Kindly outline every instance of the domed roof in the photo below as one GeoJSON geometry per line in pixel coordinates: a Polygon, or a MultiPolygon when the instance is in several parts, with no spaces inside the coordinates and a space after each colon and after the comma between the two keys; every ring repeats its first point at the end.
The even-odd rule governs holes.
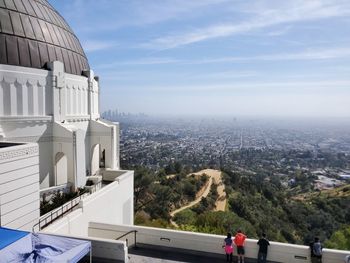
{"type": "Polygon", "coordinates": [[[78,39],[64,19],[58,13],[46,0],[0,0],[0,64],[13,65],[36,68],[44,68],[46,63],[52,61],[60,61],[64,64],[66,73],[81,75],[82,71],[90,68],[85,54],[78,39]]]}

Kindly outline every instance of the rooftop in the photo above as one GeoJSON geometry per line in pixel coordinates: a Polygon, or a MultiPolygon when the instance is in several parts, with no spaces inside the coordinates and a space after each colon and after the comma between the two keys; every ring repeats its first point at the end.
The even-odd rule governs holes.
{"type": "Polygon", "coordinates": [[[81,75],[83,70],[89,70],[89,65],[86,56],[77,37],[62,16],[45,0],[16,1],[12,0],[4,1],[0,0],[0,64],[37,68],[45,68],[47,62],[60,61],[64,64],[65,71],[72,74],[81,75]]]}

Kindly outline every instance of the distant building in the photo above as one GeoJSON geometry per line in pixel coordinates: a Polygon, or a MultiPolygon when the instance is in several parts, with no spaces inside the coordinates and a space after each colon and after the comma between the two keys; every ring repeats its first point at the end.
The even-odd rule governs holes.
{"type": "Polygon", "coordinates": [[[339,175],[340,179],[345,180],[350,180],[350,174],[341,174],[343,175],[339,175]]]}
{"type": "Polygon", "coordinates": [[[321,175],[319,175],[317,180],[315,180],[315,184],[316,188],[320,190],[333,189],[333,188],[341,186],[344,183],[339,180],[325,176],[321,175]]]}

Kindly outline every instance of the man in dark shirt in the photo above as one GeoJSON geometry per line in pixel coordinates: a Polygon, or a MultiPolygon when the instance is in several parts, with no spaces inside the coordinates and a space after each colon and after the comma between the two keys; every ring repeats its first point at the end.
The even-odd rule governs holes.
{"type": "Polygon", "coordinates": [[[321,263],[322,261],[322,246],[318,237],[315,237],[314,242],[312,242],[310,243],[311,257],[311,262],[314,263],[321,263]]]}
{"type": "Polygon", "coordinates": [[[270,244],[268,240],[266,239],[266,235],[264,232],[262,235],[262,238],[259,239],[257,243],[259,245],[258,260],[259,263],[266,263],[266,262],[268,247],[270,244]]]}

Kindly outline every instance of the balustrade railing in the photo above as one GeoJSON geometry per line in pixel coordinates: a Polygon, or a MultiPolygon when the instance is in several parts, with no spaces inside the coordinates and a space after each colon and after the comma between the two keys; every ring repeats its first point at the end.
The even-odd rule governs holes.
{"type": "Polygon", "coordinates": [[[71,212],[79,203],[82,199],[89,195],[89,193],[85,193],[73,199],[61,206],[51,211],[40,217],[39,222],[33,226],[32,230],[33,232],[37,232],[41,230],[45,227],[52,223],[54,221],[58,219],[63,217],[66,213],[71,212]]]}

